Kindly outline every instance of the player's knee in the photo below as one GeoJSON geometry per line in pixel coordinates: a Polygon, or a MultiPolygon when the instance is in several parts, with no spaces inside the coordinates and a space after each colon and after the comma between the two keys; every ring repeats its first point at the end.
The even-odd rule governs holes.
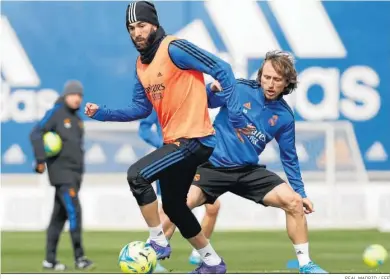
{"type": "Polygon", "coordinates": [[[200,195],[190,194],[192,195],[188,195],[186,205],[187,203],[188,208],[192,209],[191,210],[202,205],[205,201],[205,197],[201,193],[200,195]]]}
{"type": "Polygon", "coordinates": [[[289,195],[284,199],[285,207],[286,212],[287,212],[294,215],[298,215],[303,214],[303,203],[302,199],[300,195],[296,193],[291,193],[293,194],[289,195]]]}
{"type": "Polygon", "coordinates": [[[188,208],[192,209],[191,210],[197,207],[199,205],[196,205],[196,201],[193,199],[187,199],[186,205],[187,203],[188,208]]]}
{"type": "Polygon", "coordinates": [[[187,206],[191,209],[193,209],[205,203],[206,201],[206,197],[202,190],[198,187],[194,185],[192,185],[187,196],[187,206]]]}
{"type": "Polygon", "coordinates": [[[133,166],[128,167],[127,176],[127,180],[130,185],[135,184],[135,186],[138,178],[139,180],[139,171],[133,166]]]}
{"type": "Polygon", "coordinates": [[[206,207],[206,214],[210,216],[211,217],[216,217],[218,215],[220,208],[220,203],[218,199],[213,203],[215,204],[207,204],[206,207]]]}
{"type": "Polygon", "coordinates": [[[142,188],[150,186],[151,188],[151,184],[141,175],[136,167],[132,166],[130,166],[127,172],[127,180],[133,192],[133,189],[142,188]]]}
{"type": "Polygon", "coordinates": [[[130,166],[127,172],[127,180],[134,197],[135,197],[139,206],[141,206],[149,204],[153,202],[157,199],[157,197],[153,188],[151,184],[141,175],[140,175],[138,170],[134,166],[130,166]]]}

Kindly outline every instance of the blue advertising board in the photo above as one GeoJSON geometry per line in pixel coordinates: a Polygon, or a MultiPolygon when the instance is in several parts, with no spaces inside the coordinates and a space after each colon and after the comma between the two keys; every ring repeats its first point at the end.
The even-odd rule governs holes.
{"type": "MultiPolygon", "coordinates": [[[[329,121],[346,120],[352,123],[366,169],[370,171],[390,171],[390,136],[389,131],[390,109],[390,81],[389,77],[390,45],[387,32],[390,22],[390,2],[355,2],[311,1],[299,4],[300,1],[274,1],[268,2],[230,1],[227,6],[226,1],[215,0],[202,2],[156,2],[160,21],[167,32],[195,41],[208,50],[230,61],[234,70],[240,77],[253,78],[267,51],[274,49],[284,49],[293,53],[297,61],[296,66],[299,72],[299,87],[289,100],[298,121],[329,121]]],[[[120,107],[130,102],[137,53],[125,28],[125,12],[128,2],[25,2],[7,1],[2,3],[1,20],[3,46],[1,76],[1,141],[1,173],[30,173],[33,158],[28,136],[35,122],[40,119],[58,96],[65,81],[69,79],[80,79],[85,87],[85,102],[103,103],[111,107],[120,107]]],[[[135,132],[129,138],[129,143],[139,141],[135,132]]],[[[136,146],[135,153],[140,154],[136,146]]]]}

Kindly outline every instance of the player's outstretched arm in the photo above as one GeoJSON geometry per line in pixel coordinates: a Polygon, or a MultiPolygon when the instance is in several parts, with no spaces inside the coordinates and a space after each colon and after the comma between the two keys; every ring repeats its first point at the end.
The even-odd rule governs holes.
{"type": "Polygon", "coordinates": [[[93,119],[100,121],[123,122],[128,122],[144,118],[150,115],[152,109],[152,105],[146,96],[144,89],[136,74],[136,80],[134,88],[133,93],[132,103],[126,108],[116,109],[111,109],[104,107],[91,103],[87,103],[85,110],[85,114],[93,119]]]}
{"type": "Polygon", "coordinates": [[[161,128],[158,122],[157,113],[153,110],[151,114],[146,118],[141,120],[138,133],[139,135],[145,142],[154,147],[157,148],[161,147],[163,144],[163,142],[160,131],[161,131],[161,128]],[[152,127],[155,123],[157,127],[157,132],[152,131],[152,127]]]}
{"type": "Polygon", "coordinates": [[[219,81],[223,90],[220,94],[222,95],[226,103],[229,113],[229,118],[234,128],[246,128],[248,123],[242,114],[241,109],[235,89],[236,81],[230,65],[221,59],[205,50],[198,47],[186,40],[177,40],[170,43],[169,48],[169,53],[172,60],[176,65],[178,67],[185,70],[196,70],[202,72],[211,76],[215,79],[219,81]]]}
{"type": "Polygon", "coordinates": [[[275,138],[278,143],[280,151],[280,158],[285,172],[289,182],[292,187],[294,191],[301,195],[302,199],[307,197],[305,191],[300,169],[298,155],[297,157],[295,142],[295,122],[291,120],[285,127],[281,128],[282,130],[277,134],[275,138]]]}

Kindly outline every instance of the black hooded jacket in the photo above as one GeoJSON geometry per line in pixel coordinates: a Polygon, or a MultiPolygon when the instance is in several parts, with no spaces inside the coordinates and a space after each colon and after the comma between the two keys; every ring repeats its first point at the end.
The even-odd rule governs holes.
{"type": "Polygon", "coordinates": [[[56,102],[53,108],[49,110],[37,125],[33,129],[30,135],[30,139],[33,147],[35,158],[38,163],[46,162],[50,181],[52,185],[64,184],[69,183],[73,183],[76,175],[81,175],[84,171],[83,128],[83,123],[76,110],[69,108],[65,103],[63,97],[60,97],[56,102]],[[54,157],[47,157],[44,149],[43,140],[43,135],[49,131],[55,132],[62,138],[62,148],[59,154],[54,157]]]}

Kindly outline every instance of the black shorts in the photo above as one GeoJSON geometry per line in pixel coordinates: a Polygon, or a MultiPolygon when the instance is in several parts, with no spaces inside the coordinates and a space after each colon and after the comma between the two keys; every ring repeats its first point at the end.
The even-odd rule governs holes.
{"type": "Polygon", "coordinates": [[[198,168],[192,184],[197,186],[203,191],[206,196],[206,203],[214,203],[217,198],[226,192],[230,192],[239,196],[261,204],[265,206],[263,202],[265,195],[277,186],[286,182],[274,173],[267,170],[265,166],[258,165],[254,166],[234,167],[231,168],[215,167],[208,162],[198,167],[198,168]]]}

